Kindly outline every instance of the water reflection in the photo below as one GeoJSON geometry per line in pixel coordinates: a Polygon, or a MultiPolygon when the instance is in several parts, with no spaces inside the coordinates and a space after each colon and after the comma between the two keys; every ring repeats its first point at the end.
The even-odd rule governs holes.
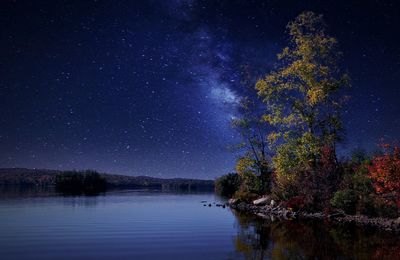
{"type": "Polygon", "coordinates": [[[12,185],[4,186],[0,185],[0,199],[24,198],[39,197],[48,197],[56,195],[56,193],[54,187],[37,186],[27,185],[12,185]]]}
{"type": "Polygon", "coordinates": [[[8,185],[6,186],[0,185],[0,199],[24,198],[43,197],[58,197],[73,198],[85,200],[94,197],[103,197],[107,195],[132,196],[132,193],[139,194],[150,194],[153,196],[163,196],[166,194],[182,195],[183,196],[187,195],[204,194],[212,194],[209,190],[206,189],[202,190],[200,189],[192,191],[175,189],[147,188],[119,189],[117,188],[109,189],[105,192],[99,192],[87,194],[77,193],[63,193],[56,190],[55,187],[49,186],[18,185],[8,185]]]}
{"type": "Polygon", "coordinates": [[[215,206],[222,201],[211,193],[181,193],[176,191],[148,190],[111,190],[97,196],[65,196],[56,192],[52,189],[19,186],[0,190],[0,255],[5,259],[61,259],[97,259],[101,258],[136,259],[268,259],[400,259],[400,240],[398,235],[372,229],[365,229],[350,225],[335,226],[330,223],[307,221],[267,221],[256,217],[237,213],[227,208],[215,206]]]}
{"type": "Polygon", "coordinates": [[[72,196],[64,197],[64,200],[63,198],[62,202],[64,206],[73,207],[81,207],[90,208],[98,206],[99,203],[103,202],[104,205],[104,195],[102,196],[85,196],[87,197],[79,196],[72,196]]]}
{"type": "Polygon", "coordinates": [[[363,228],[348,224],[336,225],[327,222],[298,220],[278,221],[265,220],[257,217],[234,212],[238,221],[238,234],[234,242],[236,251],[240,253],[246,259],[359,259],[400,259],[400,239],[395,235],[391,233],[370,228],[363,228]]]}

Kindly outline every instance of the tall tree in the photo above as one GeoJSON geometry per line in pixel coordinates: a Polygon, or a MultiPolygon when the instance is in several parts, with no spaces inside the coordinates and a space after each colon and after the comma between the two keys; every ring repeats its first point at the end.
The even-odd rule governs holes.
{"type": "Polygon", "coordinates": [[[341,140],[342,124],[340,114],[343,103],[346,99],[341,90],[349,85],[349,78],[346,74],[341,72],[338,62],[341,54],[337,49],[337,40],[327,34],[322,15],[317,15],[312,12],[304,12],[287,25],[288,32],[290,37],[289,46],[284,48],[278,56],[278,63],[276,69],[257,82],[256,88],[266,107],[263,119],[275,128],[268,136],[269,145],[276,151],[273,162],[276,173],[276,181],[278,185],[284,186],[295,179],[299,172],[306,171],[313,171],[320,160],[323,149],[329,148],[335,156],[336,143],[341,140]]]}
{"type": "Polygon", "coordinates": [[[270,156],[266,137],[268,132],[268,127],[262,119],[264,106],[260,99],[254,92],[254,88],[250,88],[252,81],[254,85],[254,81],[248,71],[247,67],[243,67],[241,84],[245,88],[244,92],[246,93],[241,99],[238,107],[237,116],[232,121],[232,127],[238,132],[241,137],[241,142],[235,146],[235,150],[239,150],[241,153],[236,165],[236,172],[241,176],[243,183],[246,187],[257,186],[264,186],[262,187],[258,187],[259,192],[266,192],[269,188],[269,181],[270,177],[269,166],[269,162],[270,156]],[[256,176],[258,176],[261,183],[255,184],[256,176]]]}

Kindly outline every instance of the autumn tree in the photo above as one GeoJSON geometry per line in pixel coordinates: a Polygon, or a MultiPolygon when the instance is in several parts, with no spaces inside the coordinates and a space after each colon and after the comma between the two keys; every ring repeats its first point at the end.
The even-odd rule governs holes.
{"type": "Polygon", "coordinates": [[[327,34],[322,15],[317,15],[312,12],[304,12],[286,26],[290,37],[289,46],[284,48],[278,56],[277,68],[256,83],[256,88],[266,107],[263,119],[275,129],[268,136],[269,145],[276,153],[273,158],[273,165],[275,169],[276,182],[280,188],[284,189],[295,180],[299,173],[303,171],[314,172],[320,160],[323,149],[330,149],[334,155],[332,159],[336,160],[335,152],[337,142],[341,140],[342,126],[340,112],[346,97],[341,94],[341,90],[349,85],[349,77],[341,71],[338,62],[341,54],[337,49],[337,40],[327,34]]]}
{"type": "Polygon", "coordinates": [[[243,188],[254,189],[262,193],[264,193],[269,190],[269,181],[270,177],[269,166],[269,162],[268,145],[266,137],[268,132],[268,127],[263,120],[263,104],[259,98],[254,92],[254,89],[250,89],[252,80],[247,68],[243,67],[241,84],[243,85],[245,94],[241,99],[238,107],[237,116],[233,118],[231,122],[232,126],[239,134],[242,140],[232,148],[241,153],[237,160],[236,167],[236,172],[241,176],[242,180],[243,188]]]}
{"type": "Polygon", "coordinates": [[[376,193],[382,196],[387,203],[396,205],[399,211],[400,209],[400,147],[396,146],[393,148],[389,145],[383,145],[384,151],[384,155],[378,155],[373,157],[371,164],[368,168],[370,173],[370,178],[372,179],[374,188],[376,193]]]}
{"type": "Polygon", "coordinates": [[[265,124],[262,119],[261,112],[257,104],[257,100],[251,100],[248,96],[241,99],[239,107],[239,115],[232,120],[232,125],[234,129],[236,129],[242,138],[242,142],[237,145],[237,149],[244,149],[246,152],[245,157],[249,158],[253,161],[254,165],[253,167],[257,173],[261,174],[267,172],[268,168],[268,145],[266,141],[267,131],[265,124]]]}

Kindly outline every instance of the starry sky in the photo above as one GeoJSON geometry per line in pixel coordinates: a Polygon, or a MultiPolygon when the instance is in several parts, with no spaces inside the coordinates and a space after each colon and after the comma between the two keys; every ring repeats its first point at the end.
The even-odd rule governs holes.
{"type": "Polygon", "coordinates": [[[352,88],[347,93],[352,97],[344,113],[346,140],[338,149],[344,155],[355,147],[373,150],[381,137],[390,142],[400,138],[400,48],[398,43],[400,32],[400,5],[394,1],[236,1],[157,0],[136,1],[4,1],[0,4],[0,167],[18,167],[60,169],[93,169],[103,172],[161,177],[214,178],[233,170],[236,155],[227,150],[227,145],[237,142],[239,136],[230,128],[229,121],[234,117],[240,97],[247,93],[242,84],[241,69],[246,64],[255,80],[270,71],[276,61],[276,55],[287,43],[285,25],[302,11],[309,10],[323,14],[330,34],[336,37],[344,54],[342,65],[352,76],[352,88]]]}

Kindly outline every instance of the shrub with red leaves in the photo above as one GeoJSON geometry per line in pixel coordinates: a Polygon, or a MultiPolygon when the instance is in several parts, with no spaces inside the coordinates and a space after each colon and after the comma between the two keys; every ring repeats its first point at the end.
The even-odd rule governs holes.
{"type": "Polygon", "coordinates": [[[297,196],[293,197],[286,202],[284,206],[288,207],[286,208],[291,208],[296,211],[299,210],[303,210],[305,207],[307,203],[307,198],[304,196],[297,196]]]}
{"type": "Polygon", "coordinates": [[[400,147],[397,146],[393,147],[387,144],[383,145],[384,151],[383,155],[380,155],[373,157],[371,165],[368,168],[370,175],[368,176],[372,179],[374,188],[376,193],[382,196],[389,205],[395,203],[399,210],[400,206],[400,147]]]}

